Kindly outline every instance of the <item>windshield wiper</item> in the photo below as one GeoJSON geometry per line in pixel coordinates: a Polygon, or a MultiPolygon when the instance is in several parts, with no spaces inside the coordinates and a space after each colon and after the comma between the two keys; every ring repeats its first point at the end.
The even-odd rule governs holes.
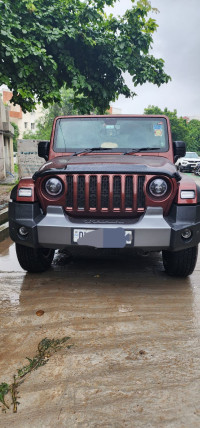
{"type": "Polygon", "coordinates": [[[137,148],[124,152],[124,155],[131,154],[131,153],[135,153],[144,151],[148,151],[155,150],[159,151],[161,149],[158,147],[153,147],[155,148],[149,147],[145,147],[141,148],[137,148]]]}
{"type": "Polygon", "coordinates": [[[103,150],[101,151],[108,150],[112,150],[112,148],[108,148],[96,147],[97,148],[93,147],[95,148],[90,148],[89,150],[89,148],[75,152],[71,157],[76,156],[80,154],[89,153],[95,151],[99,151],[103,150]]]}

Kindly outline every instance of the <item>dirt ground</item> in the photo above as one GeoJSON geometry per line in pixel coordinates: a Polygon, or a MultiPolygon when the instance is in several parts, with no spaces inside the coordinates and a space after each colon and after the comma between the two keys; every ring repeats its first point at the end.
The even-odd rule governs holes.
{"type": "Polygon", "coordinates": [[[155,428],[183,428],[200,427],[200,257],[195,271],[190,278],[184,280],[169,278],[164,272],[160,254],[153,254],[146,257],[136,256],[129,252],[114,254],[99,250],[75,255],[67,264],[55,265],[45,274],[27,274],[18,266],[14,246],[8,238],[0,246],[0,296],[1,302],[0,319],[1,327],[0,382],[12,383],[14,373],[27,363],[26,357],[33,358],[38,344],[45,337],[51,338],[71,337],[70,342],[74,346],[69,349],[62,349],[51,357],[46,365],[31,373],[19,389],[19,405],[17,414],[12,414],[12,407],[5,413],[0,414],[0,427],[30,428],[62,427],[73,428],[136,428],[140,427],[155,428]],[[35,314],[39,309],[45,312],[40,318],[35,314]]]}
{"type": "Polygon", "coordinates": [[[12,189],[13,185],[4,185],[0,184],[0,210],[2,205],[2,207],[7,204],[8,204],[10,197],[10,193],[12,189]]]}

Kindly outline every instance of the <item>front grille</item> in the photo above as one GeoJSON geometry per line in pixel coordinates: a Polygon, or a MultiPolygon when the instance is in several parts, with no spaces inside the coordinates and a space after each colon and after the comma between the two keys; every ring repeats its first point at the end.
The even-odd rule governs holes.
{"type": "Polygon", "coordinates": [[[109,177],[107,176],[103,176],[101,180],[101,207],[104,208],[108,208],[109,206],[109,177]]]}
{"type": "Polygon", "coordinates": [[[119,176],[114,176],[113,185],[113,208],[120,208],[121,206],[121,177],[119,176]]]}
{"type": "Polygon", "coordinates": [[[125,181],[126,182],[125,189],[125,208],[132,208],[133,206],[133,177],[131,176],[126,176],[125,181]]]}
{"type": "Polygon", "coordinates": [[[89,207],[92,208],[96,208],[97,204],[97,177],[95,176],[90,176],[89,187],[89,207]]]}
{"type": "Polygon", "coordinates": [[[143,208],[145,204],[145,197],[143,189],[144,189],[144,185],[145,177],[143,176],[139,176],[138,179],[138,185],[137,200],[137,204],[138,208],[143,208]]]}
{"type": "Polygon", "coordinates": [[[78,177],[77,197],[77,203],[78,209],[84,209],[85,205],[85,177],[84,175],[81,175],[79,176],[78,177]]]}
{"type": "Polygon", "coordinates": [[[67,178],[67,196],[66,205],[69,207],[73,207],[73,177],[72,175],[68,175],[67,178]]]}
{"type": "Polygon", "coordinates": [[[75,174],[66,176],[67,183],[66,209],[75,213],[82,212],[94,212],[98,213],[105,212],[112,214],[113,212],[130,213],[140,211],[145,208],[145,199],[144,188],[145,176],[128,175],[124,174],[120,175],[115,174],[105,175],[95,174],[91,175],[87,174],[75,174]]]}

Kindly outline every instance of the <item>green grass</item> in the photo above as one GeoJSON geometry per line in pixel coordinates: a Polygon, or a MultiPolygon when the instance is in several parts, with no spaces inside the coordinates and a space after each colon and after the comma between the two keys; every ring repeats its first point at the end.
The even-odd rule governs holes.
{"type": "Polygon", "coordinates": [[[18,173],[18,164],[14,164],[14,171],[17,175],[18,173]]]}

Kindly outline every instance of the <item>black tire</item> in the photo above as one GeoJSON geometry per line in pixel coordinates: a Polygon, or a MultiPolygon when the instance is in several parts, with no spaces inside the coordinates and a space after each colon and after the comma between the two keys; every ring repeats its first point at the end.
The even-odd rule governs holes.
{"type": "Polygon", "coordinates": [[[29,272],[36,273],[42,272],[50,268],[54,255],[55,250],[44,248],[37,248],[37,249],[29,247],[24,246],[20,244],[16,243],[16,250],[17,256],[19,263],[23,269],[29,272]]]}
{"type": "Polygon", "coordinates": [[[166,273],[171,276],[182,277],[186,277],[191,274],[194,271],[196,264],[198,252],[198,246],[179,251],[175,252],[167,251],[162,251],[163,261],[163,263],[166,273]]]}

